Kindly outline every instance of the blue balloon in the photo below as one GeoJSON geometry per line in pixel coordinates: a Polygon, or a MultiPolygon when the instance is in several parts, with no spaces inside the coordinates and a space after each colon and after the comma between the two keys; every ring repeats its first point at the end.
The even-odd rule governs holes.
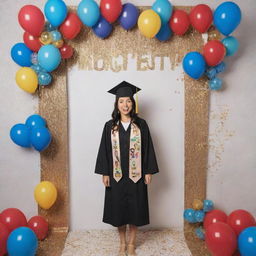
{"type": "Polygon", "coordinates": [[[32,256],[36,255],[36,253],[38,246],[38,241],[36,235],[33,230],[27,227],[20,227],[18,228],[13,230],[10,234],[7,241],[7,247],[8,255],[13,256],[32,256]]]}
{"type": "Polygon", "coordinates": [[[202,210],[199,210],[195,211],[195,220],[198,222],[203,222],[205,215],[204,211],[202,210]]]}
{"type": "Polygon", "coordinates": [[[214,24],[216,27],[222,34],[227,36],[233,32],[237,27],[240,23],[241,19],[241,11],[239,7],[236,3],[232,2],[224,2],[218,6],[214,13],[214,18],[213,16],[214,24]]]}
{"type": "Polygon", "coordinates": [[[37,74],[41,72],[45,72],[47,71],[43,69],[40,65],[36,64],[33,65],[29,68],[32,68],[37,74]]]}
{"type": "Polygon", "coordinates": [[[13,142],[18,145],[24,147],[31,147],[30,136],[30,131],[29,127],[24,124],[17,124],[13,126],[10,131],[10,136],[13,142]]]}
{"type": "Polygon", "coordinates": [[[223,62],[221,62],[221,63],[213,67],[215,68],[217,73],[219,73],[225,71],[226,67],[226,64],[223,62]]]}
{"type": "Polygon", "coordinates": [[[119,18],[120,25],[125,29],[128,30],[134,27],[137,23],[138,18],[139,14],[139,12],[138,8],[134,5],[130,3],[127,3],[123,5],[122,12],[119,18]]]}
{"type": "Polygon", "coordinates": [[[204,200],[203,203],[203,211],[206,212],[212,211],[214,209],[214,205],[212,200],[204,200]]]}
{"type": "Polygon", "coordinates": [[[172,14],[173,8],[171,4],[168,0],[156,0],[153,5],[152,8],[160,17],[161,21],[162,26],[163,25],[167,24],[172,14]]]}
{"type": "Polygon", "coordinates": [[[15,62],[19,65],[23,67],[29,67],[32,65],[31,60],[31,55],[33,52],[23,43],[18,43],[14,45],[11,50],[11,56],[14,61],[15,62]]]}
{"type": "Polygon", "coordinates": [[[228,36],[230,37],[227,37],[223,39],[222,38],[222,43],[223,43],[226,49],[226,56],[233,56],[237,51],[239,47],[239,44],[238,40],[234,37],[232,36],[228,36]]]}
{"type": "Polygon", "coordinates": [[[200,239],[203,240],[205,240],[205,231],[201,228],[196,228],[195,231],[196,236],[200,239]]]}
{"type": "Polygon", "coordinates": [[[166,41],[171,37],[172,33],[171,28],[170,30],[169,24],[164,24],[166,25],[161,26],[161,28],[159,32],[157,33],[156,38],[161,41],[166,41]]]}
{"type": "Polygon", "coordinates": [[[32,64],[37,65],[38,63],[38,56],[37,52],[33,52],[31,55],[31,60],[32,64]]]}
{"type": "Polygon", "coordinates": [[[57,27],[62,24],[66,17],[68,12],[67,7],[64,1],[60,0],[48,0],[45,5],[44,8],[44,12],[47,19],[53,26],[57,27]]]}
{"type": "Polygon", "coordinates": [[[93,0],[82,0],[78,6],[77,11],[77,13],[80,19],[83,23],[83,24],[87,26],[92,27],[97,23],[100,17],[100,11],[97,3],[93,0]]]}
{"type": "Polygon", "coordinates": [[[51,83],[52,79],[52,78],[51,74],[50,74],[46,72],[42,72],[38,73],[38,81],[39,85],[44,86],[49,85],[51,83]]]}
{"type": "Polygon", "coordinates": [[[48,31],[49,32],[53,31],[57,29],[58,28],[52,25],[52,24],[47,21],[45,24],[45,26],[44,31],[48,31]]]}
{"type": "Polygon", "coordinates": [[[97,36],[101,38],[105,38],[109,36],[112,31],[113,28],[111,24],[106,20],[102,17],[100,17],[100,18],[96,25],[92,27],[93,31],[97,36]]]}
{"type": "Polygon", "coordinates": [[[211,80],[211,79],[215,78],[215,77],[217,74],[217,72],[215,68],[213,67],[211,67],[207,69],[205,73],[206,73],[207,77],[211,80]]]}
{"type": "Polygon", "coordinates": [[[50,44],[49,45],[45,45],[41,47],[38,53],[38,59],[39,65],[43,68],[48,72],[50,72],[56,69],[59,65],[61,61],[61,55],[58,49],[54,46],[50,44]]]}
{"type": "Polygon", "coordinates": [[[187,208],[189,209],[185,209],[184,212],[183,217],[184,215],[184,219],[190,223],[196,223],[195,216],[195,210],[193,209],[187,208]]]}
{"type": "Polygon", "coordinates": [[[241,256],[255,256],[256,254],[256,227],[248,227],[241,232],[238,238],[238,246],[241,256]]]}
{"type": "Polygon", "coordinates": [[[37,114],[34,114],[32,115],[27,118],[25,123],[27,127],[31,128],[31,129],[33,128],[44,127],[46,126],[46,122],[44,118],[37,114]]]}
{"type": "Polygon", "coordinates": [[[48,147],[51,141],[51,135],[49,131],[46,127],[36,127],[38,128],[33,128],[31,131],[31,143],[32,145],[36,150],[41,152],[42,151],[48,147]]]}
{"type": "Polygon", "coordinates": [[[62,36],[60,32],[56,30],[52,31],[50,33],[53,41],[57,41],[62,39],[62,36]]]}
{"type": "Polygon", "coordinates": [[[211,90],[218,90],[222,88],[222,80],[220,78],[216,77],[214,78],[213,79],[209,81],[209,86],[211,90]]]}
{"type": "Polygon", "coordinates": [[[188,53],[187,53],[183,60],[183,68],[186,73],[191,77],[195,79],[199,79],[204,73],[206,68],[206,63],[203,56],[198,52],[190,52],[188,53]]]}

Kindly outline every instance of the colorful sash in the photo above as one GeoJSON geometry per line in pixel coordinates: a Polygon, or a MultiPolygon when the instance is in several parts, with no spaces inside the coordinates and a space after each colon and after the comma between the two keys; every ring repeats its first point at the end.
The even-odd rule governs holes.
{"type": "MultiPolygon", "coordinates": [[[[136,124],[135,123],[131,123],[130,141],[129,156],[129,177],[135,184],[141,177],[141,135],[140,130],[136,124]]],[[[113,175],[114,179],[118,182],[122,177],[121,161],[120,156],[119,130],[112,130],[111,133],[112,150],[113,162],[113,175]]]]}

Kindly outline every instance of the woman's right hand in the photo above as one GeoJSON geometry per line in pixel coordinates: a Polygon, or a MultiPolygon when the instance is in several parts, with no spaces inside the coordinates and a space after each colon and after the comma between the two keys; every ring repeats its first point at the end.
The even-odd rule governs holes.
{"type": "Polygon", "coordinates": [[[110,176],[107,176],[103,175],[103,182],[105,186],[106,187],[110,187],[110,176]]]}

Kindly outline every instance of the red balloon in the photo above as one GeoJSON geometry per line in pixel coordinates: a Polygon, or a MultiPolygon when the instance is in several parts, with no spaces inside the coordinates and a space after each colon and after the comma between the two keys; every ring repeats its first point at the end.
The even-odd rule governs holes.
{"type": "Polygon", "coordinates": [[[203,4],[199,4],[192,9],[189,16],[192,26],[201,33],[205,33],[209,28],[212,23],[213,17],[212,11],[208,5],[203,4]]]}
{"type": "Polygon", "coordinates": [[[72,57],[73,53],[73,48],[71,46],[64,44],[66,45],[64,45],[59,49],[62,57],[63,59],[67,59],[71,57],[72,57]]]}
{"type": "Polygon", "coordinates": [[[225,223],[219,222],[213,224],[209,226],[207,230],[206,229],[205,238],[206,244],[210,252],[215,256],[232,256],[235,252],[237,248],[237,238],[235,233],[232,228],[225,223]]]}
{"type": "Polygon", "coordinates": [[[32,229],[35,233],[36,234],[38,239],[41,240],[45,239],[47,235],[48,231],[48,222],[41,216],[33,216],[28,222],[28,227],[32,229]]]}
{"type": "Polygon", "coordinates": [[[228,216],[227,223],[235,232],[238,236],[240,234],[242,230],[248,227],[252,226],[256,226],[256,222],[254,217],[247,211],[239,209],[234,211],[228,216]]]}
{"type": "Polygon", "coordinates": [[[101,0],[100,5],[100,11],[103,17],[110,23],[111,23],[115,22],[121,13],[122,9],[122,4],[120,0],[101,0]]]}
{"type": "Polygon", "coordinates": [[[6,249],[7,241],[8,237],[10,232],[8,228],[2,223],[0,221],[0,256],[2,256],[6,254],[7,252],[7,247],[6,249]]]}
{"type": "Polygon", "coordinates": [[[171,29],[174,33],[178,35],[182,35],[185,34],[189,27],[190,23],[189,17],[187,13],[185,11],[181,10],[175,10],[169,22],[169,25],[171,29]]]}
{"type": "Polygon", "coordinates": [[[0,216],[0,222],[2,222],[8,228],[10,232],[15,229],[22,226],[27,226],[27,221],[25,216],[23,213],[23,212],[16,208],[8,208],[3,211],[2,212],[0,216]]]}
{"type": "Polygon", "coordinates": [[[223,222],[226,223],[227,221],[227,216],[223,211],[216,209],[211,211],[207,213],[206,214],[204,220],[204,224],[203,224],[205,229],[207,229],[211,224],[219,222],[223,222]]]}
{"type": "Polygon", "coordinates": [[[204,47],[203,50],[203,55],[205,59],[208,66],[215,66],[219,64],[224,58],[226,54],[226,50],[224,45],[219,41],[217,40],[212,40],[208,42],[207,42],[204,47]]]}
{"type": "Polygon", "coordinates": [[[44,28],[45,20],[44,21],[44,16],[43,14],[39,8],[33,5],[24,5],[20,10],[18,15],[18,19],[19,23],[24,30],[28,32],[32,35],[38,37],[39,37],[44,28]]]}
{"type": "Polygon", "coordinates": [[[59,29],[63,36],[67,39],[73,39],[77,36],[80,31],[82,27],[82,23],[79,18],[74,12],[69,12],[65,20],[61,25],[59,28],[59,29]]]}
{"type": "Polygon", "coordinates": [[[35,37],[27,32],[24,32],[23,36],[23,40],[27,47],[33,51],[36,52],[38,52],[41,47],[41,42],[40,42],[38,37],[35,37]]]}

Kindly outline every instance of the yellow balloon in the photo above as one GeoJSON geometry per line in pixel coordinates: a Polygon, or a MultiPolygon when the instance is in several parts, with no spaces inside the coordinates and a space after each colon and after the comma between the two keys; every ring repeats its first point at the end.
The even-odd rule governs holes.
{"type": "Polygon", "coordinates": [[[26,91],[26,92],[33,93],[35,92],[38,86],[38,78],[36,72],[32,69],[28,67],[23,67],[19,69],[16,74],[16,82],[20,88],[26,91]]]}
{"type": "Polygon", "coordinates": [[[146,10],[141,13],[138,20],[138,25],[139,29],[143,35],[149,38],[153,38],[159,31],[161,27],[161,20],[158,14],[154,11],[150,9],[148,10],[146,10]]]}
{"type": "Polygon", "coordinates": [[[43,32],[40,36],[40,37],[39,39],[42,44],[46,45],[51,43],[52,41],[51,33],[49,32],[43,32]]]}
{"type": "Polygon", "coordinates": [[[195,199],[194,198],[193,205],[193,209],[198,210],[204,209],[203,208],[203,202],[201,200],[195,199]]]}
{"type": "Polygon", "coordinates": [[[37,185],[34,191],[34,195],[35,199],[41,208],[45,209],[49,209],[55,202],[57,198],[57,190],[53,183],[52,183],[48,181],[43,181],[37,185]]]}
{"type": "Polygon", "coordinates": [[[56,41],[52,43],[55,47],[59,48],[63,46],[64,42],[62,39],[57,41],[56,41]]]}

